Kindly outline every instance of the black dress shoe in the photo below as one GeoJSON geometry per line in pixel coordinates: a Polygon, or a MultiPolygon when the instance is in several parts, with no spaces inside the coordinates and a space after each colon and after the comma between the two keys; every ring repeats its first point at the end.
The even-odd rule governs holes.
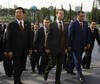
{"type": "Polygon", "coordinates": [[[32,73],[35,73],[35,70],[32,70],[32,73]]]}
{"type": "Polygon", "coordinates": [[[21,80],[20,83],[20,84],[24,84],[21,80]]]}
{"type": "Polygon", "coordinates": [[[55,84],[63,84],[59,81],[56,81],[55,84]]]}
{"type": "Polygon", "coordinates": [[[12,77],[12,75],[8,75],[8,77],[12,77]]]}
{"type": "Polygon", "coordinates": [[[17,82],[19,81],[13,83],[16,84],[25,84],[21,81],[17,82]]]}
{"type": "Polygon", "coordinates": [[[90,69],[90,67],[86,67],[85,69],[90,69]]]}
{"type": "Polygon", "coordinates": [[[40,75],[44,74],[42,72],[38,72],[39,76],[40,75]]]}
{"type": "Polygon", "coordinates": [[[84,82],[83,78],[80,77],[79,80],[82,84],[84,82]]]}
{"type": "Polygon", "coordinates": [[[85,68],[85,65],[83,64],[82,63],[82,67],[85,68]]]}
{"type": "Polygon", "coordinates": [[[43,74],[45,82],[48,78],[48,72],[47,72],[43,74]]]}
{"type": "Polygon", "coordinates": [[[76,75],[76,73],[68,71],[67,72],[67,73],[72,75],[76,75]]]}
{"type": "Polygon", "coordinates": [[[83,69],[86,67],[82,65],[83,69]]]}

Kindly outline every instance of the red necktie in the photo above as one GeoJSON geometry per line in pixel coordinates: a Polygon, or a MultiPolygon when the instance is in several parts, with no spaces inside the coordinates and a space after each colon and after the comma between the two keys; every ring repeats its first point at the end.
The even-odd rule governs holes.
{"type": "Polygon", "coordinates": [[[22,33],[23,31],[23,29],[22,22],[20,22],[20,29],[22,33]]]}
{"type": "Polygon", "coordinates": [[[83,29],[83,23],[80,23],[81,29],[83,29]]]}

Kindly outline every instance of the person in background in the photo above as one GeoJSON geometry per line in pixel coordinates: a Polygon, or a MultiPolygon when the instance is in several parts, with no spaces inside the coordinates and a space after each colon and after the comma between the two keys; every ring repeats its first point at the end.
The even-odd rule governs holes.
{"type": "Polygon", "coordinates": [[[95,21],[92,21],[89,28],[89,33],[91,34],[89,34],[91,39],[90,42],[90,48],[85,51],[85,54],[83,58],[82,63],[83,68],[90,69],[91,60],[92,58],[92,52],[94,47],[95,39],[97,41],[99,48],[100,46],[100,38],[99,33],[97,27],[97,25],[95,21]]]}
{"type": "Polygon", "coordinates": [[[43,74],[46,67],[48,63],[48,57],[46,51],[45,53],[46,42],[48,31],[50,22],[50,18],[49,20],[46,16],[46,18],[44,18],[43,23],[43,27],[39,28],[37,33],[37,37],[35,42],[36,48],[38,52],[41,57],[39,68],[38,74],[43,74]]]}
{"type": "Polygon", "coordinates": [[[3,61],[3,54],[2,47],[3,49],[2,43],[3,45],[2,41],[3,43],[3,37],[5,32],[6,26],[6,25],[3,20],[2,23],[0,25],[0,61],[3,61]]]}
{"type": "Polygon", "coordinates": [[[38,52],[37,51],[35,43],[35,41],[37,37],[38,28],[39,28],[38,24],[34,24],[32,27],[33,35],[33,50],[31,51],[33,51],[31,56],[30,59],[32,70],[33,73],[35,73],[35,67],[37,64],[37,68],[39,71],[39,60],[40,56],[38,52]]]}
{"type": "Polygon", "coordinates": [[[0,25],[0,36],[4,33],[6,28],[6,25],[3,20],[2,23],[0,25]]]}
{"type": "Polygon", "coordinates": [[[13,66],[12,59],[8,57],[7,50],[7,29],[5,29],[5,31],[3,35],[2,43],[2,47],[3,57],[3,64],[5,73],[8,77],[12,77],[13,73],[13,66]]]}

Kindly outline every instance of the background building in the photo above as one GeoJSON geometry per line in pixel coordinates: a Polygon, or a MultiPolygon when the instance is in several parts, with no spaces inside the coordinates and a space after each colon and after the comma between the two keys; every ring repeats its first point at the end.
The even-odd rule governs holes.
{"type": "Polygon", "coordinates": [[[76,6],[75,9],[76,12],[81,11],[81,7],[80,6],[76,6]]]}
{"type": "Polygon", "coordinates": [[[0,9],[2,9],[2,5],[0,5],[0,9]]]}

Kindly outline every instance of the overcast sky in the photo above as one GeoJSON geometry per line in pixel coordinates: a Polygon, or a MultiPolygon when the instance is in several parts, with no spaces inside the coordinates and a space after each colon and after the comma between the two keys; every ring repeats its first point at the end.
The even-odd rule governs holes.
{"type": "Polygon", "coordinates": [[[25,7],[23,8],[28,8],[28,9],[32,6],[34,5],[38,7],[37,8],[41,9],[39,8],[44,7],[49,7],[51,5],[55,7],[56,6],[58,8],[60,8],[62,3],[63,6],[65,10],[66,8],[68,11],[69,7],[69,3],[71,3],[73,11],[75,8],[75,6],[81,6],[81,2],[83,5],[83,11],[91,11],[92,9],[92,5],[94,0],[0,0],[0,5],[4,6],[2,7],[10,8],[8,7],[13,8],[15,4],[18,6],[25,7]]]}

